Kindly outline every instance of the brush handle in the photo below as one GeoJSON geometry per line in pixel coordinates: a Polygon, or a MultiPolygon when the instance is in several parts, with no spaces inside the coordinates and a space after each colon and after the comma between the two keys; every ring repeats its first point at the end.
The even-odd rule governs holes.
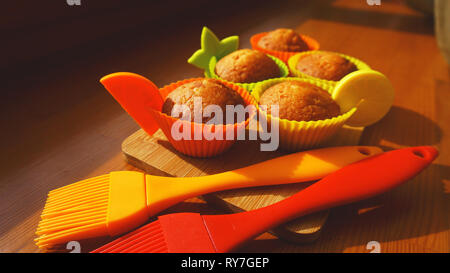
{"type": "Polygon", "coordinates": [[[241,213],[226,215],[212,215],[202,216],[218,252],[226,252],[231,250],[248,240],[268,230],[285,222],[310,213],[368,198],[386,191],[412,178],[419,173],[437,157],[438,153],[433,147],[423,146],[390,151],[349,165],[327,176],[316,183],[294,195],[279,202],[260,209],[241,213]]]}
{"type": "Polygon", "coordinates": [[[149,214],[153,215],[177,203],[189,198],[213,192],[237,188],[261,186],[293,183],[317,180],[349,164],[382,153],[381,149],[377,147],[365,146],[344,146],[340,147],[325,148],[296,153],[280,157],[239,169],[212,175],[197,177],[186,177],[174,178],[146,175],[146,181],[147,203],[149,214]]]}

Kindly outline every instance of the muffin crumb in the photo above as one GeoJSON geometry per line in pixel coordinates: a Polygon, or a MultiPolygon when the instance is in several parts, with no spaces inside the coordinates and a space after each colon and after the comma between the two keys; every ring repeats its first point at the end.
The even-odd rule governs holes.
{"type": "MultiPolygon", "coordinates": [[[[218,105],[223,111],[223,124],[226,124],[225,114],[226,109],[226,105],[245,105],[243,98],[234,90],[222,84],[219,80],[213,79],[202,79],[186,83],[178,87],[168,94],[162,107],[162,112],[172,117],[172,111],[175,105],[186,105],[189,109],[191,114],[190,119],[194,122],[194,116],[199,114],[202,118],[202,123],[206,123],[215,117],[214,116],[208,117],[204,117],[202,112],[197,111],[197,113],[193,112],[200,109],[194,109],[194,98],[199,96],[202,100],[202,110],[203,112],[208,105],[218,105]]],[[[178,115],[173,117],[181,118],[182,114],[178,115]]]]}
{"type": "Polygon", "coordinates": [[[291,29],[284,28],[280,28],[269,32],[260,39],[258,43],[259,46],[264,49],[276,51],[293,52],[298,52],[305,51],[309,50],[309,48],[305,41],[304,41],[300,35],[291,29]]]}
{"type": "Polygon", "coordinates": [[[215,69],[216,74],[221,78],[236,83],[251,83],[281,76],[280,75],[280,70],[277,64],[265,54],[255,50],[245,49],[240,49],[224,57],[217,62],[215,69]]]}
{"type": "Polygon", "coordinates": [[[270,87],[264,91],[260,98],[259,105],[267,105],[267,113],[271,114],[270,105],[279,105],[279,118],[297,121],[312,121],[328,119],[340,115],[340,107],[331,97],[326,91],[312,84],[299,81],[284,81],[270,87]]]}
{"type": "Polygon", "coordinates": [[[328,80],[334,81],[338,81],[348,74],[357,70],[357,68],[355,64],[335,53],[327,52],[318,52],[316,53],[306,54],[300,57],[298,61],[296,66],[297,70],[307,75],[318,78],[328,80]]]}

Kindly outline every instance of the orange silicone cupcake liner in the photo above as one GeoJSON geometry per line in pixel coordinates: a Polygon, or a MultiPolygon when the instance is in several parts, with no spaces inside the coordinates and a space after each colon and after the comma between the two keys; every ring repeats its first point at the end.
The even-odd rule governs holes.
{"type": "MultiPolygon", "coordinates": [[[[265,32],[257,34],[256,34],[252,36],[250,40],[252,48],[254,49],[273,56],[276,57],[281,60],[285,63],[287,64],[290,57],[294,56],[294,55],[300,53],[298,52],[276,51],[264,49],[258,45],[259,40],[267,34],[269,32],[265,32]]],[[[307,44],[310,51],[319,49],[320,45],[316,40],[308,36],[304,35],[300,35],[304,42],[307,44]]]]}
{"type": "MultiPolygon", "coordinates": [[[[150,112],[153,118],[174,148],[178,151],[184,154],[195,157],[209,157],[217,155],[227,150],[235,143],[237,134],[243,133],[250,120],[256,112],[250,113],[250,117],[243,122],[232,124],[228,124],[222,125],[197,123],[178,119],[161,112],[161,111],[150,107],[150,112]],[[190,139],[185,139],[177,140],[173,138],[171,133],[172,127],[177,120],[183,123],[188,123],[184,126],[190,126],[190,139]],[[205,131],[210,132],[222,136],[222,139],[214,139],[208,140],[204,138],[203,133],[200,140],[195,139],[195,132],[203,132],[205,131]],[[230,130],[232,130],[235,137],[234,140],[227,140],[226,137],[230,130]]],[[[254,98],[243,88],[234,84],[225,81],[219,80],[224,85],[236,91],[243,99],[246,105],[256,105],[254,98]]],[[[167,96],[170,93],[178,87],[186,83],[201,79],[203,78],[192,78],[171,84],[160,89],[160,93],[164,101],[167,96]]]]}
{"type": "MultiPolygon", "coordinates": [[[[103,77],[100,81],[113,97],[119,102],[122,107],[140,126],[147,134],[152,135],[160,128],[168,140],[176,150],[186,155],[197,157],[207,157],[214,156],[223,152],[229,148],[236,140],[238,134],[245,133],[245,128],[256,113],[256,107],[250,109],[248,118],[244,121],[232,124],[219,125],[198,123],[179,119],[169,116],[161,112],[164,101],[168,94],[181,85],[190,82],[205,78],[196,78],[188,79],[173,83],[160,89],[152,82],[148,79],[140,75],[127,72],[118,72],[103,77]],[[172,136],[172,129],[174,124],[179,121],[183,123],[179,124],[183,128],[189,128],[191,132],[183,132],[184,136],[176,139],[172,136]],[[227,139],[227,136],[233,132],[234,139],[227,139]],[[207,134],[202,132],[213,132],[215,135],[207,134]]],[[[236,91],[243,99],[246,105],[256,105],[254,98],[243,88],[231,83],[219,80],[224,85],[236,91]]]]}

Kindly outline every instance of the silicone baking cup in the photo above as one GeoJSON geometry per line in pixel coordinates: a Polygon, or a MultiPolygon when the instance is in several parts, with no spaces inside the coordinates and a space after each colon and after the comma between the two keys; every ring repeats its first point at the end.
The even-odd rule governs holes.
{"type": "MultiPolygon", "coordinates": [[[[280,70],[280,77],[283,78],[288,76],[289,74],[289,70],[282,60],[279,59],[270,55],[266,54],[269,57],[276,63],[280,70]]],[[[205,72],[205,76],[209,78],[213,78],[223,80],[223,79],[218,76],[215,72],[215,68],[217,61],[216,57],[212,57],[209,63],[209,69],[205,72]]],[[[261,81],[252,83],[233,83],[244,88],[250,92],[254,89],[256,85],[262,83],[267,80],[263,80],[265,81],[261,81]]]]}
{"type": "MultiPolygon", "coordinates": [[[[222,58],[238,49],[239,43],[239,36],[232,36],[219,40],[215,34],[211,30],[204,26],[201,36],[201,49],[197,50],[188,60],[189,63],[199,68],[204,70],[205,77],[210,78],[214,78],[222,80],[215,72],[216,63],[222,58]]],[[[289,69],[283,61],[269,54],[266,54],[276,63],[280,71],[280,77],[287,77],[289,74],[289,69]]],[[[242,87],[250,92],[258,84],[263,81],[250,83],[233,83],[242,87]]]]}
{"type": "MultiPolygon", "coordinates": [[[[135,120],[149,135],[153,135],[160,128],[173,147],[178,151],[183,154],[195,157],[209,157],[217,155],[227,150],[235,143],[238,133],[244,133],[250,119],[252,119],[256,113],[256,107],[250,109],[248,118],[244,121],[232,124],[206,124],[193,122],[172,117],[161,112],[162,106],[165,99],[171,92],[181,85],[205,78],[196,78],[188,79],[176,82],[159,89],[151,81],[144,77],[137,74],[125,72],[120,72],[105,76],[100,81],[110,93],[135,120]],[[188,137],[183,137],[179,139],[175,139],[172,135],[172,131],[173,125],[177,122],[181,122],[181,128],[190,128],[190,132],[186,133],[188,137]],[[206,139],[203,132],[214,133],[214,136],[221,136],[218,138],[206,139]],[[227,135],[233,130],[234,139],[227,139],[227,135]],[[196,139],[195,132],[201,132],[200,138],[196,139]]],[[[246,105],[256,105],[254,98],[243,88],[229,82],[218,80],[223,84],[237,92],[243,99],[246,105]]]]}
{"type": "MultiPolygon", "coordinates": [[[[265,36],[269,32],[264,32],[262,33],[256,34],[251,37],[250,41],[252,48],[259,51],[273,56],[281,60],[287,64],[288,64],[288,62],[289,58],[299,53],[300,52],[298,52],[277,51],[265,49],[259,46],[258,44],[260,39],[265,36]]],[[[300,35],[302,39],[307,45],[310,51],[317,50],[320,48],[320,44],[314,39],[308,36],[304,35],[300,35]]]]}
{"type": "MultiPolygon", "coordinates": [[[[176,150],[184,154],[195,157],[211,157],[223,153],[235,143],[237,134],[242,133],[255,113],[251,113],[250,117],[243,122],[232,124],[227,124],[223,125],[198,123],[189,121],[181,120],[167,115],[161,112],[160,109],[150,109],[150,112],[169,141],[176,150]],[[173,124],[178,121],[189,124],[186,124],[191,127],[191,140],[176,140],[172,137],[171,130],[173,124]],[[215,139],[207,140],[202,136],[202,140],[194,140],[194,133],[196,130],[203,132],[213,132],[222,136],[222,139],[215,139]],[[234,131],[235,140],[226,140],[227,132],[231,130],[234,131]]],[[[256,105],[254,98],[243,88],[234,84],[225,81],[219,80],[226,86],[236,91],[243,99],[246,105],[256,105]]],[[[160,89],[161,96],[165,99],[169,93],[181,85],[190,82],[201,79],[202,78],[195,78],[181,81],[171,84],[160,89]]]]}
{"type": "MultiPolygon", "coordinates": [[[[334,135],[356,111],[356,107],[352,108],[348,111],[336,117],[324,120],[312,121],[297,121],[282,119],[269,115],[258,106],[258,110],[267,118],[267,122],[278,121],[279,125],[279,142],[281,148],[290,151],[296,151],[316,147],[322,144],[334,135]]],[[[325,90],[331,94],[334,90],[334,86],[322,81],[318,81],[313,79],[301,78],[289,78],[275,79],[268,80],[263,83],[257,85],[253,90],[252,94],[256,101],[259,102],[261,96],[267,88],[284,81],[303,81],[317,86],[325,90]]]]}
{"type": "MultiPolygon", "coordinates": [[[[317,50],[315,51],[307,51],[295,54],[289,58],[288,63],[289,69],[292,75],[297,77],[311,79],[318,81],[324,82],[330,85],[335,85],[339,82],[337,81],[333,81],[321,79],[314,77],[310,76],[299,71],[296,67],[299,59],[303,56],[309,54],[314,54],[322,52],[327,52],[325,51],[321,51],[317,50]]],[[[371,68],[367,64],[362,61],[358,59],[344,54],[333,52],[331,52],[337,54],[353,63],[357,68],[357,70],[370,70],[371,68]]]]}

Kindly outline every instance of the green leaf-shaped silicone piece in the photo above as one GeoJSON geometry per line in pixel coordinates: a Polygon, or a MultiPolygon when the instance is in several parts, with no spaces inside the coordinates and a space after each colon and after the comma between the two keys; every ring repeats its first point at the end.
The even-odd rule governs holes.
{"type": "Polygon", "coordinates": [[[202,69],[206,69],[210,59],[211,59],[211,56],[201,49],[199,49],[188,59],[188,63],[189,63],[197,67],[202,69]]]}
{"type": "Polygon", "coordinates": [[[201,49],[197,50],[188,60],[188,64],[189,63],[201,69],[208,70],[209,62],[212,57],[219,59],[223,57],[236,50],[237,50],[239,43],[239,36],[231,36],[224,39],[220,41],[217,37],[211,30],[206,27],[204,27],[202,31],[201,40],[201,49]]]}
{"type": "Polygon", "coordinates": [[[205,26],[202,30],[201,39],[201,48],[206,52],[213,54],[215,54],[219,49],[220,42],[216,35],[209,29],[205,26]]]}
{"type": "Polygon", "coordinates": [[[227,55],[237,50],[239,45],[239,37],[237,36],[232,36],[225,38],[221,41],[220,42],[220,47],[218,52],[217,55],[215,55],[218,60],[227,55]]]}

